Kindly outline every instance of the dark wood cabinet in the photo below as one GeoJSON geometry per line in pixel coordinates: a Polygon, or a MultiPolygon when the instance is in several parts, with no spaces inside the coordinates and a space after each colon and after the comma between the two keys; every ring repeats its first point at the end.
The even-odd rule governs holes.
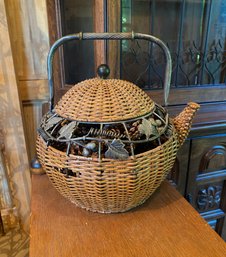
{"type": "Polygon", "coordinates": [[[189,167],[186,192],[186,196],[191,195],[191,204],[210,224],[219,234],[221,234],[224,223],[226,208],[226,200],[225,196],[226,190],[226,134],[211,134],[208,136],[201,137],[191,139],[191,143],[189,167]]]}
{"type": "Polygon", "coordinates": [[[213,129],[203,129],[197,130],[197,126],[195,132],[191,131],[190,136],[178,152],[177,161],[172,172],[170,173],[169,178],[176,186],[180,192],[210,225],[210,226],[226,240],[226,223],[225,219],[226,211],[226,134],[219,132],[217,134],[217,128],[213,129]]]}

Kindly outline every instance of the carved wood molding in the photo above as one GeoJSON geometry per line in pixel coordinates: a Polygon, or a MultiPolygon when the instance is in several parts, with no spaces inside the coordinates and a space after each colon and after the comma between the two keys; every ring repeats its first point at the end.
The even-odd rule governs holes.
{"type": "Polygon", "coordinates": [[[222,155],[224,159],[224,165],[226,168],[226,149],[224,145],[216,145],[209,149],[208,149],[206,153],[202,156],[199,167],[199,174],[202,173],[206,172],[206,171],[208,168],[211,161],[212,160],[218,155],[222,155]]]}
{"type": "Polygon", "coordinates": [[[220,206],[221,197],[222,187],[220,186],[208,186],[208,187],[200,189],[198,192],[196,200],[199,211],[207,211],[208,209],[217,208],[220,206]]]}

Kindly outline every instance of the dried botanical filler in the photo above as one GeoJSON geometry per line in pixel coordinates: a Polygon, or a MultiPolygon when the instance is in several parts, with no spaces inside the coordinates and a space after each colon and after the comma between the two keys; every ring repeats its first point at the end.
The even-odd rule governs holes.
{"type": "Polygon", "coordinates": [[[163,50],[166,60],[164,88],[165,103],[169,92],[171,73],[171,59],[169,51],[162,41],[150,35],[135,33],[80,33],[66,36],[55,42],[51,48],[48,57],[48,74],[50,93],[50,111],[43,116],[38,132],[37,147],[38,158],[56,189],[64,196],[77,205],[88,210],[106,213],[124,212],[143,203],[159,186],[173,166],[178,148],[182,145],[190,130],[192,119],[200,105],[191,102],[175,119],[170,119],[166,110],[155,102],[143,91],[135,85],[129,82],[117,79],[107,79],[110,71],[107,65],[100,65],[98,69],[99,78],[88,79],[77,84],[70,89],[54,107],[52,59],[56,50],[65,42],[73,40],[84,40],[103,39],[107,40],[140,39],[156,43],[163,50]]]}

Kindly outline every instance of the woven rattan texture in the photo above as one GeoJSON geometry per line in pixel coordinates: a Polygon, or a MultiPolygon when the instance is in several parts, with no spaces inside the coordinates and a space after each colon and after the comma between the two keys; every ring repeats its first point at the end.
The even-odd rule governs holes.
{"type": "Polygon", "coordinates": [[[135,156],[135,158],[130,157],[129,159],[124,161],[107,159],[100,161],[97,158],[95,159],[72,155],[67,156],[66,154],[46,144],[41,137],[38,137],[37,144],[37,150],[39,159],[56,189],[64,196],[77,205],[88,210],[106,213],[121,212],[126,211],[143,203],[158,187],[171,169],[174,163],[179,144],[177,138],[176,133],[173,133],[169,140],[154,149],[135,156]],[[72,171],[77,176],[67,176],[60,171],[65,168],[72,171]]]}
{"type": "Polygon", "coordinates": [[[86,80],[77,84],[66,93],[61,99],[55,108],[56,113],[65,118],[81,121],[100,122],[107,122],[112,121],[125,120],[138,117],[150,112],[154,109],[155,104],[154,103],[147,94],[135,85],[126,81],[113,79],[103,79],[95,78],[93,79],[86,80]]]}
{"type": "Polygon", "coordinates": [[[182,145],[187,137],[189,133],[191,126],[192,123],[191,122],[197,111],[200,107],[200,105],[196,103],[192,102],[191,102],[187,104],[187,105],[184,109],[173,121],[175,128],[178,133],[178,138],[180,145],[182,145]]]}

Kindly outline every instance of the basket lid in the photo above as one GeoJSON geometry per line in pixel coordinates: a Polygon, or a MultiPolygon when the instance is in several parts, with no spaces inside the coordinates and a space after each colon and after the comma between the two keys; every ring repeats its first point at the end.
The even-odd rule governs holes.
{"type": "Polygon", "coordinates": [[[81,82],[72,87],[61,99],[55,107],[55,112],[62,117],[73,120],[88,122],[104,122],[119,121],[131,119],[144,115],[153,111],[155,107],[155,104],[145,92],[132,83],[123,80],[115,79],[109,79],[93,78],[81,82]]]}

